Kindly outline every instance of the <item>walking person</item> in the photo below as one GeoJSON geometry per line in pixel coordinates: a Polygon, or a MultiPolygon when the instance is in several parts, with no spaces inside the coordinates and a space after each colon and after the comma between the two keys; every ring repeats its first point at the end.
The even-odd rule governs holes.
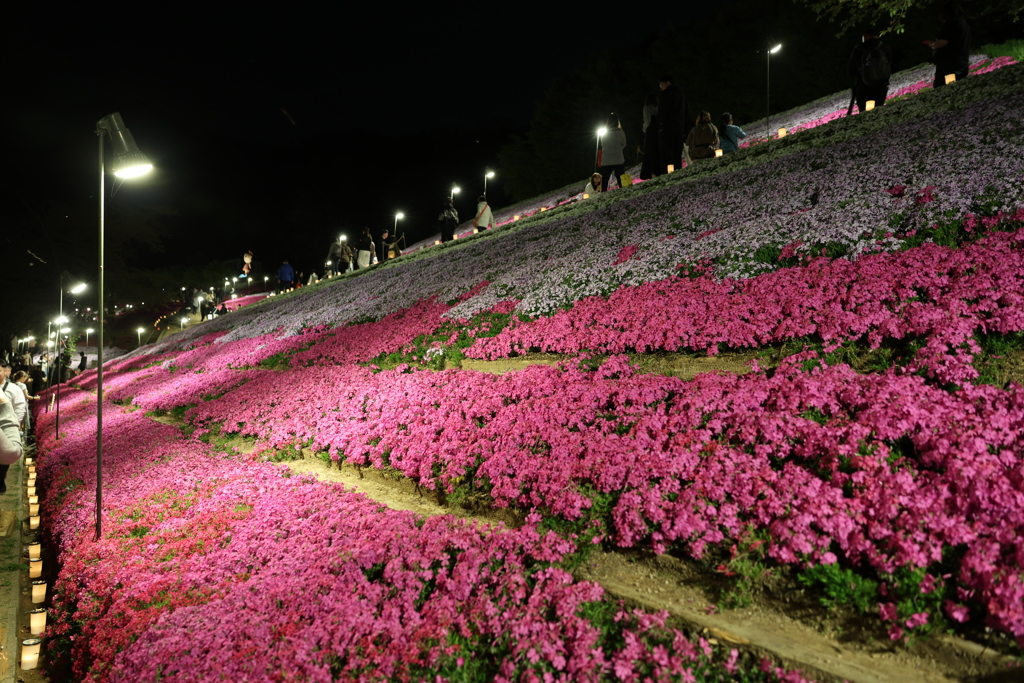
{"type": "Polygon", "coordinates": [[[969,65],[970,29],[957,2],[947,2],[942,8],[939,18],[942,25],[937,39],[924,42],[933,50],[933,60],[936,68],[932,88],[944,87],[946,75],[955,75],[957,81],[962,80],[968,76],[969,65]]]}
{"type": "Polygon", "coordinates": [[[725,155],[739,150],[739,141],[748,135],[739,127],[733,124],[733,118],[731,114],[727,112],[722,114],[721,120],[720,137],[720,147],[725,155]]]}
{"type": "Polygon", "coordinates": [[[853,96],[859,112],[866,111],[866,101],[874,101],[876,107],[882,106],[886,100],[891,73],[892,57],[892,49],[877,36],[867,33],[862,36],[862,41],[853,51],[848,62],[848,76],[852,84],[853,96]]]}
{"type": "Polygon", "coordinates": [[[346,242],[344,236],[340,236],[336,241],[332,243],[326,260],[327,262],[325,276],[330,276],[332,272],[340,274],[348,271],[351,263],[351,251],[346,242]]]}
{"type": "Polygon", "coordinates": [[[660,163],[660,142],[658,132],[659,97],[657,93],[652,93],[647,96],[643,110],[643,126],[642,130],[644,134],[643,159],[640,174],[641,179],[646,180],[657,176],[664,172],[664,163],[660,163]]]}
{"type": "Polygon", "coordinates": [[[606,126],[607,130],[602,139],[602,148],[600,172],[602,176],[603,191],[610,189],[610,179],[614,176],[619,187],[622,187],[621,175],[625,173],[625,164],[624,151],[626,144],[626,137],[617,114],[613,112],[609,116],[606,126]]]}
{"type": "Polygon", "coordinates": [[[686,98],[681,89],[673,84],[671,76],[666,75],[661,77],[659,84],[661,91],[659,97],[659,142],[661,150],[661,157],[658,164],[667,165],[672,165],[675,170],[679,170],[682,159],[684,141],[690,126],[690,118],[686,98]]]}
{"type": "Polygon", "coordinates": [[[357,251],[356,258],[356,267],[361,269],[369,266],[373,257],[375,247],[368,227],[364,227],[361,231],[356,246],[357,251]]]}
{"type": "Polygon", "coordinates": [[[703,159],[714,158],[720,142],[718,130],[712,123],[710,113],[703,109],[699,115],[697,123],[688,135],[687,144],[691,158],[695,161],[703,159]]]}
{"type": "Polygon", "coordinates": [[[492,210],[490,208],[485,195],[480,195],[478,199],[477,209],[477,213],[472,226],[478,229],[494,229],[495,223],[492,210]]]}
{"type": "Polygon", "coordinates": [[[278,294],[290,288],[295,276],[294,268],[289,264],[288,260],[284,260],[277,273],[277,286],[276,293],[278,294]]]}
{"type": "Polygon", "coordinates": [[[458,225],[458,213],[454,206],[452,197],[446,198],[444,207],[438,217],[442,243],[454,240],[454,233],[458,225]]]}

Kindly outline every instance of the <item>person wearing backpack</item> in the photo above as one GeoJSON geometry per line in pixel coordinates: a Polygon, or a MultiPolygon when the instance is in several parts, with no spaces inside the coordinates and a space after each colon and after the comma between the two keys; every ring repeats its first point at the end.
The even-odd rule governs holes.
{"type": "Polygon", "coordinates": [[[874,100],[876,108],[882,106],[886,100],[892,68],[892,48],[873,34],[865,33],[862,37],[862,42],[853,50],[848,65],[848,75],[852,83],[853,95],[859,112],[865,111],[867,101],[874,100]]]}

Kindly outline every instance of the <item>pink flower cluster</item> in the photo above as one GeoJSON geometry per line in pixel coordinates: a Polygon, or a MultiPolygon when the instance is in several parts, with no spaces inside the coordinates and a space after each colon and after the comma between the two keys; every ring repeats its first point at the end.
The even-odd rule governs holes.
{"type": "MultiPolygon", "coordinates": [[[[492,338],[478,340],[465,354],[470,357],[492,359],[530,351],[567,353],[596,352],[704,351],[714,355],[720,346],[749,349],[805,336],[829,344],[863,340],[876,349],[884,340],[927,339],[910,370],[922,369],[943,382],[965,382],[978,375],[971,363],[976,349],[975,332],[1011,333],[1024,330],[1024,278],[1024,229],[1013,233],[998,233],[958,250],[929,244],[900,253],[884,253],[865,256],[856,261],[813,258],[805,267],[782,269],[744,280],[715,280],[706,275],[694,279],[676,278],[623,287],[606,297],[589,297],[550,317],[514,323],[492,338]]],[[[782,257],[795,255],[799,242],[785,248],[782,257]]],[[[1024,223],[1024,209],[1005,219],[1024,223]]]]}
{"type": "MultiPolygon", "coordinates": [[[[518,530],[488,527],[446,516],[423,519],[409,512],[391,511],[356,493],[262,463],[218,457],[205,445],[184,439],[175,427],[158,424],[113,406],[107,407],[103,539],[93,540],[91,500],[95,477],[92,401],[88,393],[71,390],[67,398],[62,441],[44,439],[40,478],[47,495],[43,524],[59,547],[62,571],[55,584],[49,631],[50,676],[90,682],[247,680],[372,681],[460,680],[469,672],[499,681],[600,681],[613,672],[620,680],[692,678],[736,670],[736,654],[716,653],[704,639],[692,641],[665,624],[665,615],[618,611],[613,623],[593,623],[584,614],[604,597],[601,588],[554,566],[573,548],[567,540],[537,531],[535,520],[518,530]],[[619,637],[606,640],[601,628],[613,628],[619,637]]],[[[803,680],[799,676],[770,668],[763,680],[803,680]]]]}

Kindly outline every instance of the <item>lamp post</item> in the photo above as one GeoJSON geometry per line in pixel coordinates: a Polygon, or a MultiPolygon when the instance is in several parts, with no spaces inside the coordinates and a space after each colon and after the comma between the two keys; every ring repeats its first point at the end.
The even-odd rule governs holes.
{"type": "Polygon", "coordinates": [[[94,332],[94,328],[88,328],[85,330],[86,334],[86,342],[85,346],[88,347],[89,345],[89,335],[94,332]]]}
{"type": "Polygon", "coordinates": [[[98,140],[99,202],[99,258],[98,303],[97,414],[97,451],[96,464],[97,470],[96,493],[96,540],[100,540],[102,533],[102,417],[103,393],[103,356],[105,304],[104,300],[105,286],[105,252],[104,248],[105,188],[104,137],[109,138],[112,152],[112,170],[115,176],[126,179],[143,175],[152,169],[152,165],[139,150],[130,131],[126,128],[119,113],[115,112],[99,120],[96,125],[96,133],[98,140]]]}
{"type": "Polygon", "coordinates": [[[782,45],[778,44],[773,48],[769,49],[766,54],[767,65],[766,78],[766,138],[769,142],[771,138],[770,131],[770,59],[771,55],[777,52],[781,49],[782,45]]]}
{"type": "Polygon", "coordinates": [[[137,329],[137,334],[138,342],[137,347],[141,347],[141,334],[144,330],[144,328],[140,327],[138,328],[137,329]]]}
{"type": "Polygon", "coordinates": [[[450,199],[454,200],[454,195],[460,192],[462,190],[458,186],[453,184],[451,192],[450,199]]]}
{"type": "Polygon", "coordinates": [[[400,213],[395,214],[394,229],[394,234],[397,235],[397,224],[398,220],[403,219],[404,219],[404,213],[398,212],[400,213]]]}
{"type": "Polygon", "coordinates": [[[487,187],[487,183],[488,179],[493,178],[495,174],[493,171],[487,171],[484,176],[484,190],[483,194],[486,196],[487,187]]]}
{"type": "Polygon", "coordinates": [[[601,139],[607,132],[607,128],[602,127],[597,130],[596,135],[595,158],[595,170],[599,168],[598,158],[600,149],[600,143],[601,139]]]}

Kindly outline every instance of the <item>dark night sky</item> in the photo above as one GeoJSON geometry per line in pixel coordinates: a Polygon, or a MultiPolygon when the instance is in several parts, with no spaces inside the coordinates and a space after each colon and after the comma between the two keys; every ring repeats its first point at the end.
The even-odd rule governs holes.
{"type": "MultiPolygon", "coordinates": [[[[462,212],[469,214],[487,166],[498,171],[489,193],[497,205],[502,199],[496,153],[509,131],[527,126],[534,104],[556,78],[584,66],[592,55],[610,47],[639,45],[663,27],[714,11],[715,5],[690,1],[662,5],[658,13],[622,10],[616,5],[517,3],[418,4],[401,11],[394,2],[324,7],[303,3],[233,5],[231,10],[167,3],[126,5],[123,13],[105,12],[94,4],[77,4],[61,10],[32,8],[8,9],[2,30],[4,110],[2,116],[4,147],[16,155],[18,172],[4,191],[10,216],[58,202],[95,206],[96,120],[118,110],[143,150],[155,162],[156,172],[121,189],[114,201],[161,211],[173,235],[153,265],[191,264],[236,258],[250,248],[269,266],[284,257],[316,262],[338,231],[386,227],[395,211],[404,211],[411,239],[430,232],[440,201],[454,181],[464,187],[462,212]]],[[[30,241],[39,255],[61,240],[54,230],[80,235],[82,248],[95,250],[94,217],[84,210],[65,225],[49,225],[30,241]]],[[[33,231],[24,220],[15,229],[33,231]]],[[[307,272],[316,263],[299,263],[307,272]]]]}

